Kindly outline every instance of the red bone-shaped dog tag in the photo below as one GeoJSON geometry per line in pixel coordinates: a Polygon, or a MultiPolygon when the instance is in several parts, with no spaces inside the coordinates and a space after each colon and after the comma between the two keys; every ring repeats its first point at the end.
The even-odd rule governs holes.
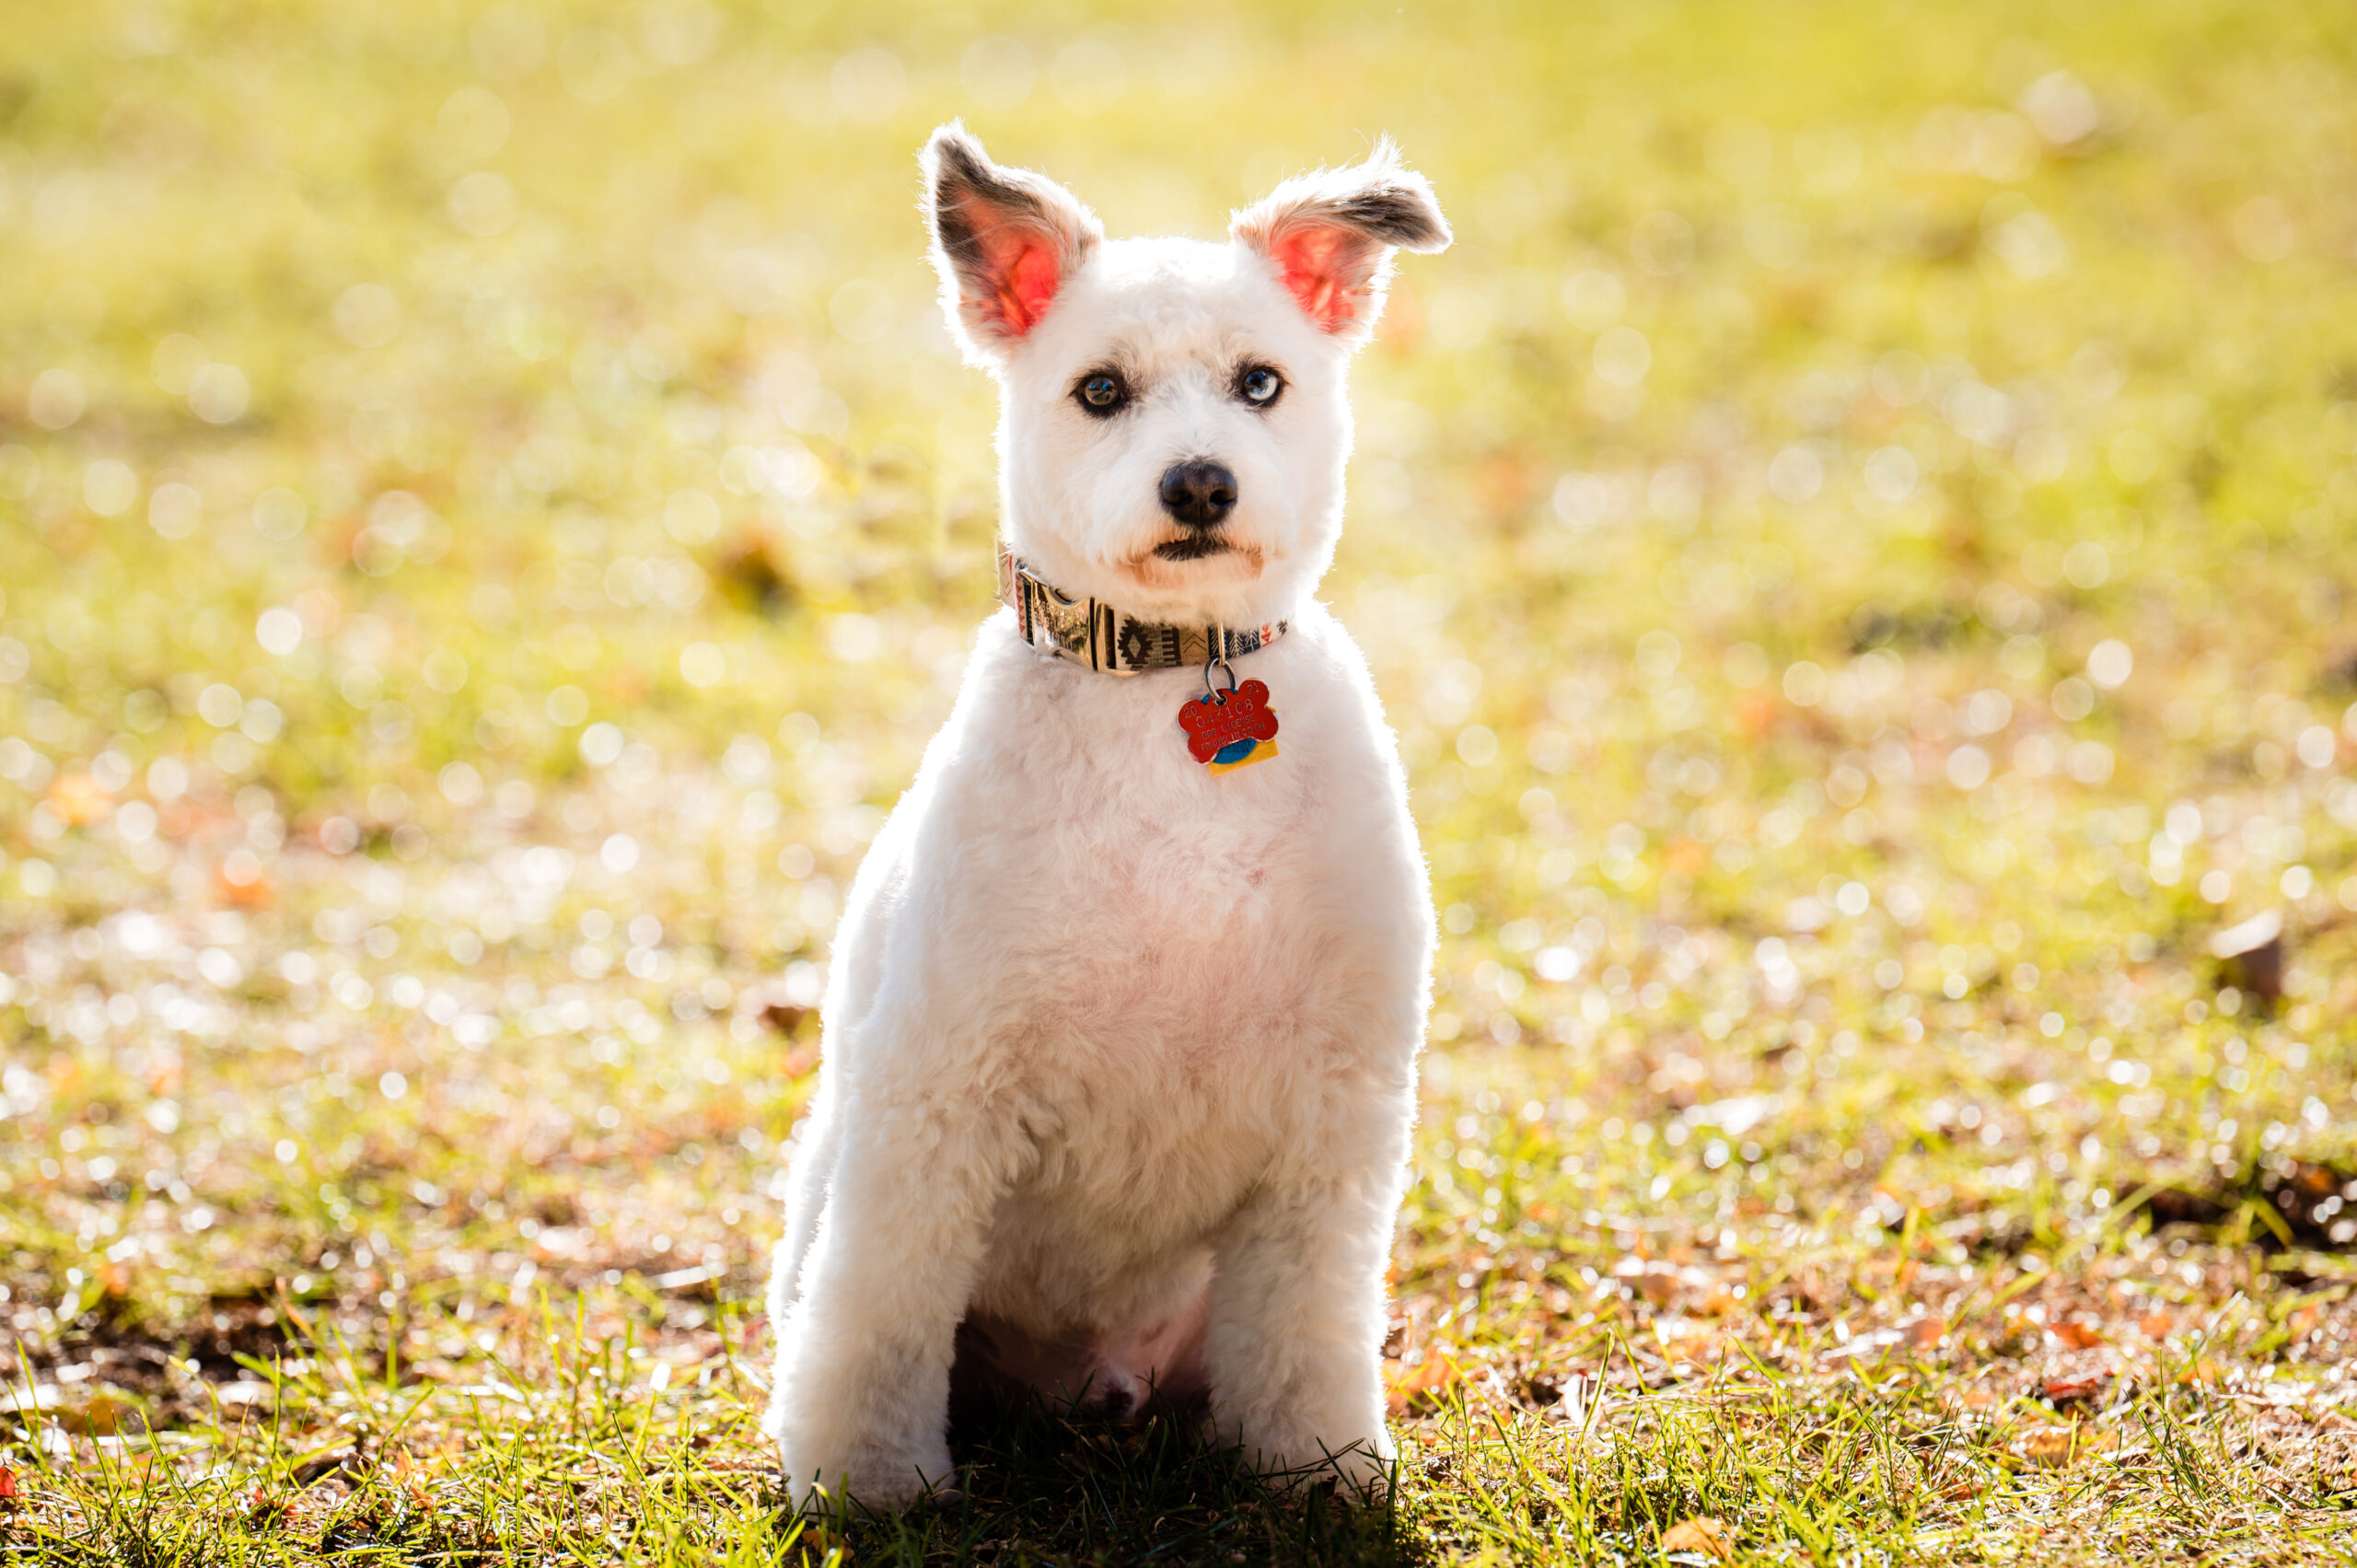
{"type": "Polygon", "coordinates": [[[1225,693],[1224,702],[1213,696],[1192,699],[1182,706],[1178,721],[1187,732],[1190,753],[1197,762],[1209,764],[1225,747],[1242,740],[1269,741],[1277,737],[1278,718],[1267,706],[1270,693],[1265,682],[1249,679],[1225,693]]]}

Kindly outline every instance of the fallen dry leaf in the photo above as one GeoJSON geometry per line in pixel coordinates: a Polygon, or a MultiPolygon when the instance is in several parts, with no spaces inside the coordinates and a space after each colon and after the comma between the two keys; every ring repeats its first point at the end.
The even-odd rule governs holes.
{"type": "Polygon", "coordinates": [[[128,1411],[122,1401],[104,1392],[99,1392],[79,1405],[64,1407],[53,1418],[59,1426],[69,1432],[90,1436],[111,1436],[117,1434],[128,1411]]]}
{"type": "Polygon", "coordinates": [[[1936,1349],[1947,1337],[1948,1328],[1945,1320],[1937,1317],[1926,1317],[1910,1326],[1906,1331],[1910,1344],[1918,1350],[1936,1349]]]}
{"type": "Polygon", "coordinates": [[[2019,1448],[2022,1457],[2035,1464],[2058,1469],[2069,1463],[2076,1449],[2076,1434],[2067,1428],[2033,1431],[2022,1439],[2019,1448]]]}
{"type": "Polygon", "coordinates": [[[2053,1326],[2051,1330],[2058,1340],[2070,1348],[2079,1350],[2090,1349],[2107,1342],[2105,1335],[2094,1326],[2077,1322],[2065,1322],[2053,1326]]]}
{"type": "Polygon", "coordinates": [[[2049,1468],[2061,1468],[2089,1455],[2108,1452],[2117,1446],[2117,1434],[2077,1427],[2036,1430],[2024,1435],[2017,1451],[2030,1463],[2049,1468]]]}
{"type": "Polygon", "coordinates": [[[2103,1371],[2075,1376],[2052,1377],[2044,1380],[2041,1386],[2045,1397],[2057,1403],[2091,1399],[2102,1392],[2111,1380],[2112,1373],[2103,1371]]]}
{"type": "Polygon", "coordinates": [[[15,1471],[9,1467],[0,1464],[0,1502],[13,1503],[20,1496],[15,1471]]]}
{"type": "Polygon", "coordinates": [[[1679,1522],[1663,1533],[1659,1543],[1662,1552],[1688,1551],[1696,1552],[1722,1560],[1731,1560],[1734,1554],[1734,1538],[1732,1530],[1722,1519],[1707,1516],[1699,1516],[1679,1522]]]}
{"type": "Polygon", "coordinates": [[[1393,1415],[1408,1415],[1419,1401],[1456,1382],[1459,1373],[1455,1364],[1444,1356],[1428,1353],[1422,1360],[1387,1372],[1387,1407],[1393,1415]]]}

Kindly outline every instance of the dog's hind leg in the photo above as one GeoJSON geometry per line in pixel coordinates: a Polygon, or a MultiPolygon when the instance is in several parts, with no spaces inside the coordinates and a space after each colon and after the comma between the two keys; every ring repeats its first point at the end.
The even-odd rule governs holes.
{"type": "Polygon", "coordinates": [[[780,1443],[790,1496],[804,1504],[822,1486],[825,1505],[904,1506],[946,1490],[952,1469],[946,1430],[956,1333],[974,1292],[996,1205],[1017,1172],[1019,1121],[983,1096],[896,1073],[882,1081],[853,1074],[836,1107],[834,1175],[799,1277],[800,1295],[783,1342],[767,1429],[780,1443]]]}

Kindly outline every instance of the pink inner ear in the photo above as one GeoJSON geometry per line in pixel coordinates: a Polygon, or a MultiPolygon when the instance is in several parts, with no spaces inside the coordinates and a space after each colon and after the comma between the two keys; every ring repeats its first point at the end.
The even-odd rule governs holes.
{"type": "Polygon", "coordinates": [[[1045,313],[1061,285],[1057,251],[1052,243],[1033,229],[1000,224],[977,236],[986,262],[981,281],[989,293],[979,302],[1012,337],[1025,337],[1045,313]]]}
{"type": "Polygon", "coordinates": [[[1053,300],[1062,282],[1053,249],[1041,243],[1025,244],[1003,274],[1005,280],[1000,290],[1000,313],[1009,331],[1017,336],[1028,334],[1053,300]]]}
{"type": "Polygon", "coordinates": [[[1302,308],[1327,331],[1335,331],[1356,316],[1356,299],[1343,269],[1351,263],[1351,237],[1341,230],[1325,227],[1304,227],[1282,234],[1271,242],[1269,253],[1279,267],[1284,282],[1302,308]]]}

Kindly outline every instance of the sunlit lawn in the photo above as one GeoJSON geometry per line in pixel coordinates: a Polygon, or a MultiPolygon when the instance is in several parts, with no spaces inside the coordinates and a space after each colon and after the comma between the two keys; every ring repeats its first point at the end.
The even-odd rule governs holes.
{"type": "Polygon", "coordinates": [[[0,32],[0,1543],[28,1561],[2344,1561],[2357,1554],[2357,61],[2339,6],[1923,6],[1066,9],[170,5],[23,7],[0,32]],[[814,1079],[817,994],[842,888],[946,707],[992,585],[991,396],[939,328],[915,214],[914,148],[950,115],[1094,201],[1112,229],[1217,233],[1226,208],[1388,129],[1437,183],[1459,244],[1407,264],[1360,377],[1352,528],[1328,591],[1366,645],[1409,760],[1446,929],[1390,1360],[1401,1486],[1386,1510],[1278,1499],[1178,1432],[1027,1423],[975,1435],[959,1508],[826,1537],[789,1524],[754,1425],[768,1366],[758,1291],[789,1133],[814,1079]],[[2222,961],[2221,933],[2272,912],[2275,944],[2222,961]]]}

